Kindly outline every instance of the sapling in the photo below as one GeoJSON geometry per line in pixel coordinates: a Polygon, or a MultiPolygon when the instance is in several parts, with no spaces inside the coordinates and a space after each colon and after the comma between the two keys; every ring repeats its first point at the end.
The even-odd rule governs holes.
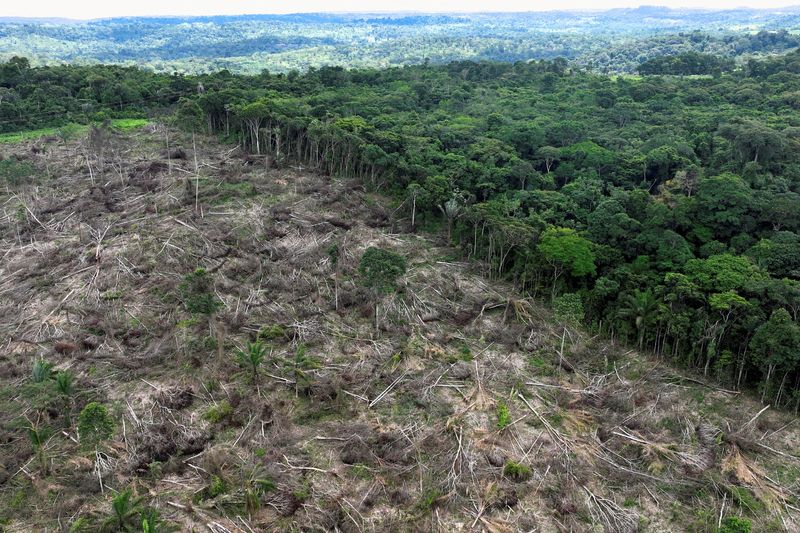
{"type": "Polygon", "coordinates": [[[237,362],[242,368],[249,369],[252,373],[252,379],[254,386],[258,384],[259,378],[259,368],[266,356],[267,350],[261,340],[253,342],[249,342],[246,349],[239,349],[236,353],[236,358],[237,362]]]}

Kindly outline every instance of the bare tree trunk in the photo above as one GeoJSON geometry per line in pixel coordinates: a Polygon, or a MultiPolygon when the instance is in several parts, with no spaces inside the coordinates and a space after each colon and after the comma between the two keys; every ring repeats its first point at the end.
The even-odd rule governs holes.
{"type": "Polygon", "coordinates": [[[195,135],[194,131],[192,132],[193,150],[194,159],[195,179],[195,211],[199,210],[198,209],[199,201],[199,181],[198,166],[196,146],[195,135]]]}
{"type": "Polygon", "coordinates": [[[171,159],[170,155],[169,132],[168,127],[165,126],[165,135],[167,155],[168,165],[168,173],[171,177],[172,171],[171,159]]]}

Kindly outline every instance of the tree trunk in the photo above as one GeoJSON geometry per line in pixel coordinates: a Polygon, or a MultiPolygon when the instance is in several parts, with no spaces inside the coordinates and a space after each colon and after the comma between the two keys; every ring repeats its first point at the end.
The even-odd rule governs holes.
{"type": "Polygon", "coordinates": [[[195,211],[199,210],[198,209],[199,199],[199,181],[198,166],[196,146],[195,137],[195,133],[193,130],[192,134],[193,148],[194,161],[195,177],[195,211]]]}
{"type": "Polygon", "coordinates": [[[774,368],[774,364],[768,365],[768,372],[766,377],[764,386],[761,398],[761,402],[764,403],[771,378],[774,368]]]}

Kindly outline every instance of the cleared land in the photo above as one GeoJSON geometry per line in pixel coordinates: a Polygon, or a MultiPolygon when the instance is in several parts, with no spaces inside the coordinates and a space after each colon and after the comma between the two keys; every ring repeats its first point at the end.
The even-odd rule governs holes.
{"type": "Polygon", "coordinates": [[[182,531],[433,531],[714,531],[725,518],[743,516],[754,522],[754,531],[798,530],[798,430],[794,415],[763,409],[754,399],[703,384],[656,361],[556,321],[549,312],[502,283],[485,281],[480,264],[460,262],[458,250],[443,246],[436,235],[409,235],[384,202],[354,183],[293,169],[264,169],[264,162],[206,138],[197,138],[197,173],[191,139],[170,132],[172,159],[167,158],[164,129],[149,125],[107,138],[101,151],[82,135],[66,142],[54,137],[0,145],[2,158],[28,164],[36,171],[2,187],[0,201],[0,518],[8,531],[65,530],[82,520],[86,531],[97,531],[112,516],[111,498],[127,488],[182,531]],[[369,245],[390,249],[407,257],[410,266],[397,294],[382,301],[377,332],[370,295],[359,285],[358,260],[369,245]],[[188,314],[179,286],[199,266],[206,270],[222,307],[211,317],[188,314]],[[114,418],[113,436],[90,448],[76,431],[77,415],[90,401],[105,405],[114,418]],[[269,351],[256,379],[236,363],[235,352],[260,337],[269,351]],[[74,376],[74,393],[59,394],[50,376],[31,371],[41,359],[74,376]],[[335,266],[330,258],[334,243],[340,252],[335,266]],[[29,427],[39,433],[40,446],[31,439],[29,427]]]}

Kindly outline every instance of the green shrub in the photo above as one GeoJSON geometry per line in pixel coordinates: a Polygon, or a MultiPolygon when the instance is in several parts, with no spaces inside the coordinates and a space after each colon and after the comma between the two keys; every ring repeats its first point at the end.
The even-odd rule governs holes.
{"type": "Polygon", "coordinates": [[[407,266],[405,258],[393,252],[375,247],[370,247],[364,253],[359,264],[359,272],[363,285],[379,293],[387,294],[393,292],[396,288],[396,280],[405,273],[407,266]]]}
{"type": "Polygon", "coordinates": [[[79,415],[78,420],[78,433],[82,444],[89,446],[94,446],[105,440],[109,439],[113,435],[114,423],[106,407],[96,402],[91,402],[85,406],[79,415]]]}
{"type": "Polygon", "coordinates": [[[430,511],[436,504],[442,496],[442,492],[437,489],[427,489],[423,495],[422,499],[418,505],[419,509],[426,511],[430,511]]]}
{"type": "Polygon", "coordinates": [[[233,409],[227,400],[223,400],[217,405],[210,407],[203,416],[203,418],[214,424],[218,423],[232,415],[233,409]]]}
{"type": "Polygon", "coordinates": [[[261,328],[258,335],[259,339],[270,340],[275,340],[284,339],[288,336],[286,330],[283,326],[275,324],[276,325],[265,326],[261,328]]]}
{"type": "Polygon", "coordinates": [[[517,462],[509,460],[505,465],[503,470],[503,474],[507,477],[519,481],[527,479],[531,474],[530,468],[517,462]]]}
{"type": "Polygon", "coordinates": [[[497,421],[497,428],[501,430],[509,426],[512,421],[508,407],[505,403],[499,402],[496,409],[497,421]]]}
{"type": "Polygon", "coordinates": [[[208,496],[211,498],[214,498],[220,495],[224,494],[228,492],[229,488],[227,484],[220,476],[214,475],[211,480],[207,489],[208,496]]]}
{"type": "Polygon", "coordinates": [[[10,187],[16,187],[30,182],[29,178],[34,174],[35,170],[32,164],[26,161],[20,161],[14,158],[8,158],[10,159],[0,160],[0,184],[8,185],[10,187]]]}
{"type": "Polygon", "coordinates": [[[193,314],[198,314],[213,315],[223,304],[217,297],[213,290],[213,283],[210,275],[204,268],[198,268],[191,273],[186,275],[183,280],[177,287],[186,310],[193,314]]]}
{"type": "Polygon", "coordinates": [[[553,301],[553,308],[556,319],[562,322],[574,324],[579,324],[583,320],[585,312],[582,300],[580,295],[576,293],[566,293],[556,297],[553,301]]]}
{"type": "Polygon", "coordinates": [[[52,370],[53,366],[52,363],[47,362],[42,359],[37,359],[34,363],[31,376],[34,383],[42,383],[50,379],[52,375],[52,370]]]}
{"type": "Polygon", "coordinates": [[[722,522],[721,526],[718,530],[718,533],[751,533],[752,524],[748,519],[736,517],[727,517],[722,522]]]}

